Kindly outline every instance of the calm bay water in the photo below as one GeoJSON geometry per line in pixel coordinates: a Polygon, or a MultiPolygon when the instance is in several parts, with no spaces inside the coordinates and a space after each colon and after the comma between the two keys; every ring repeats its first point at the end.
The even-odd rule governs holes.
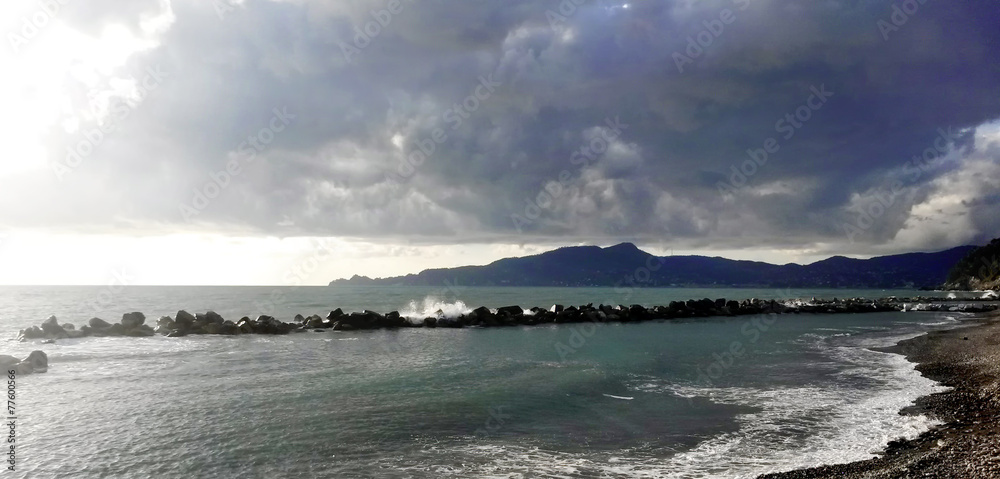
{"type": "MultiPolygon", "coordinates": [[[[395,331],[302,333],[283,337],[87,338],[46,345],[6,342],[5,353],[19,356],[37,348],[49,353],[50,372],[18,378],[18,472],[33,477],[499,477],[750,477],[766,472],[869,457],[896,436],[914,436],[931,425],[925,417],[900,417],[897,412],[917,397],[939,390],[900,356],[871,350],[934,328],[954,327],[957,314],[911,313],[847,315],[787,315],[765,323],[753,317],[639,323],[476,329],[407,329],[395,331]],[[741,355],[728,356],[737,344],[741,355]]],[[[703,297],[759,298],[917,295],[912,291],[815,291],[570,288],[435,288],[0,287],[0,333],[6,338],[54,313],[61,321],[82,324],[93,315],[116,321],[124,311],[140,310],[154,321],[157,315],[214,309],[228,319],[268,312],[287,321],[296,313],[321,314],[336,307],[351,310],[403,311],[418,317],[439,309],[453,313],[479,306],[615,303],[650,305],[703,297]]]]}

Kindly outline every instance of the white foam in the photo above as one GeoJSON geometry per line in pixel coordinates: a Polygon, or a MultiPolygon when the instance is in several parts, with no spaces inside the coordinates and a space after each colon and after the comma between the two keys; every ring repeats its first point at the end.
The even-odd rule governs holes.
{"type": "Polygon", "coordinates": [[[848,346],[816,345],[827,357],[845,366],[832,384],[765,389],[750,387],[697,387],[648,377],[635,382],[629,389],[645,393],[665,393],[687,398],[704,397],[714,402],[753,407],[755,411],[737,416],[739,430],[709,438],[691,449],[665,459],[663,450],[627,450],[580,454],[549,451],[522,445],[477,445],[462,449],[463,453],[487,459],[486,463],[460,472],[454,478],[463,474],[497,478],[532,477],[727,478],[752,478],[765,473],[868,459],[880,452],[889,441],[902,437],[912,439],[938,423],[925,416],[903,416],[898,413],[919,397],[948,389],[922,377],[901,355],[872,351],[863,346],[895,342],[899,337],[871,339],[848,346]],[[872,388],[857,388],[857,381],[872,381],[882,383],[872,388]]]}
{"type": "Polygon", "coordinates": [[[427,296],[421,300],[419,305],[417,301],[410,301],[407,306],[400,311],[400,315],[411,320],[422,320],[427,317],[446,318],[456,318],[473,310],[460,300],[452,302],[445,301],[433,296],[427,296]]]}
{"type": "Polygon", "coordinates": [[[635,398],[633,397],[629,397],[612,395],[608,394],[602,394],[603,396],[616,399],[627,400],[632,400],[635,398]]]}

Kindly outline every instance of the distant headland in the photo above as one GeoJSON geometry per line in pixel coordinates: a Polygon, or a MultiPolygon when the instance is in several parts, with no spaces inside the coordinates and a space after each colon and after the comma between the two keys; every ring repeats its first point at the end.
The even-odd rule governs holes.
{"type": "Polygon", "coordinates": [[[656,256],[641,250],[632,243],[622,243],[611,247],[585,246],[566,247],[532,256],[502,259],[486,265],[424,270],[418,274],[376,279],[360,276],[332,281],[329,285],[414,286],[439,286],[445,284],[459,284],[463,286],[479,286],[654,287],[859,288],[939,289],[950,278],[949,273],[956,264],[975,250],[977,246],[962,246],[934,253],[911,253],[877,257],[865,260],[836,256],[807,265],[791,264],[782,265],[704,256],[656,256]]]}

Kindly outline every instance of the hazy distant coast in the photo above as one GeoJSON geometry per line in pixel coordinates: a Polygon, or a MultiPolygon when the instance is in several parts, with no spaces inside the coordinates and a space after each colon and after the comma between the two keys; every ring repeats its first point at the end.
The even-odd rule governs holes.
{"type": "Polygon", "coordinates": [[[877,257],[865,260],[836,256],[807,265],[791,264],[780,265],[751,261],[740,261],[717,257],[693,256],[656,256],[642,250],[630,243],[622,243],[611,247],[585,246],[567,247],[531,256],[501,259],[487,265],[425,270],[417,274],[376,279],[360,276],[332,281],[330,286],[343,285],[383,286],[416,285],[436,286],[457,285],[466,286],[673,287],[838,288],[878,289],[895,288],[941,288],[954,265],[977,247],[963,246],[932,253],[914,253],[877,257]]]}

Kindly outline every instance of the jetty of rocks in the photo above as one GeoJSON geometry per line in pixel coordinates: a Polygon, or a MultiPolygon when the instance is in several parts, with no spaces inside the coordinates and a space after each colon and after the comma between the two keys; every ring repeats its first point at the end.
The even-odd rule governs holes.
{"type": "Polygon", "coordinates": [[[671,302],[667,305],[648,307],[640,305],[599,305],[535,307],[525,310],[518,306],[507,306],[494,309],[480,307],[456,317],[448,317],[439,310],[435,316],[420,318],[405,317],[395,310],[386,314],[369,311],[346,313],[338,307],[324,317],[296,315],[293,322],[284,322],[263,314],[253,319],[245,316],[237,321],[226,320],[214,311],[192,314],[181,309],[174,317],[164,316],[157,319],[155,328],[147,324],[145,315],[140,312],[125,313],[119,323],[110,323],[99,318],[91,318],[87,324],[78,328],[68,322],[60,324],[55,316],[51,316],[40,325],[21,330],[18,339],[22,341],[114,336],[137,337],[160,335],[171,337],[194,335],[288,334],[295,332],[337,330],[341,331],[415,327],[442,328],[521,326],[591,322],[634,322],[720,316],[737,316],[771,314],[844,314],[901,311],[948,311],[981,312],[996,310],[998,305],[981,302],[970,304],[956,304],[929,298],[901,298],[889,297],[871,300],[862,298],[799,301],[706,299],[671,302]]]}

